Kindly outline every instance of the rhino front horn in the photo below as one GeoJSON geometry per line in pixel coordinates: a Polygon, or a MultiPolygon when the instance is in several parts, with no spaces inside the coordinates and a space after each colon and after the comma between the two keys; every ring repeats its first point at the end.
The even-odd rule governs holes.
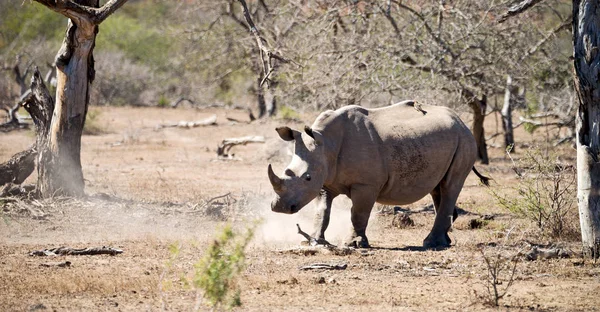
{"type": "Polygon", "coordinates": [[[276,190],[280,190],[281,188],[282,181],[273,171],[271,164],[269,164],[268,167],[268,173],[269,179],[275,191],[276,190]]]}

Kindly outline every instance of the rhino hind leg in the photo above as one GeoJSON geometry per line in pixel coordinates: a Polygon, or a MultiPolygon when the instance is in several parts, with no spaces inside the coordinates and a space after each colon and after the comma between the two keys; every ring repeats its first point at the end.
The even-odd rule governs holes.
{"type": "MultiPolygon", "coordinates": [[[[423,242],[424,248],[431,249],[435,249],[446,248],[450,246],[451,240],[447,233],[443,233],[445,235],[440,235],[441,233],[434,233],[434,229],[423,242]]],[[[442,205],[442,182],[435,187],[430,194],[432,198],[436,215],[436,221],[437,217],[440,213],[443,213],[441,205],[442,205]]],[[[455,209],[453,213],[456,213],[455,209]]],[[[435,230],[435,224],[434,227],[435,230]]]]}
{"type": "Polygon", "coordinates": [[[428,249],[433,249],[446,248],[450,246],[451,240],[448,233],[454,220],[457,216],[456,205],[457,200],[463,186],[465,180],[470,171],[470,167],[457,163],[453,161],[446,175],[437,187],[433,190],[431,194],[434,202],[436,213],[434,224],[432,230],[423,242],[423,246],[428,249]]]}

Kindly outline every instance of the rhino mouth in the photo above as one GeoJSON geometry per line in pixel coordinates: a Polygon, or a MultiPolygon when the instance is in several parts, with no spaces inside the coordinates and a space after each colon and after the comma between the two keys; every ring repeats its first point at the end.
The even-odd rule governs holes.
{"type": "Polygon", "coordinates": [[[295,204],[289,205],[290,206],[281,204],[281,202],[277,201],[273,201],[271,204],[271,210],[274,212],[289,214],[293,214],[298,212],[303,206],[295,204]]]}

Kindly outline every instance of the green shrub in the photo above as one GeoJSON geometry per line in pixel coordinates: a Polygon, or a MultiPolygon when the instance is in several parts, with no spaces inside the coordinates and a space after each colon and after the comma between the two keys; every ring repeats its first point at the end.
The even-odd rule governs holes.
{"type": "Polygon", "coordinates": [[[294,110],[288,106],[284,105],[283,105],[279,107],[279,114],[277,115],[281,116],[279,117],[285,120],[290,120],[299,119],[300,115],[294,110]]]}
{"type": "Polygon", "coordinates": [[[158,107],[162,107],[162,108],[170,106],[169,105],[169,101],[166,96],[162,95],[161,95],[158,100],[158,104],[157,102],[158,107]]]}
{"type": "Polygon", "coordinates": [[[237,282],[238,277],[245,267],[245,249],[252,238],[254,234],[254,228],[249,228],[244,235],[234,232],[230,225],[226,225],[223,229],[219,237],[215,239],[208,249],[205,255],[199,262],[195,264],[195,275],[193,281],[194,286],[204,291],[204,296],[212,306],[216,308],[223,307],[229,308],[241,305],[240,291],[237,282]]]}
{"type": "Polygon", "coordinates": [[[543,234],[552,238],[571,239],[579,239],[578,215],[576,201],[576,175],[575,168],[571,165],[566,165],[558,161],[557,155],[551,152],[544,154],[538,149],[531,149],[526,151],[524,157],[517,162],[513,162],[513,170],[517,173],[518,182],[511,192],[517,194],[501,194],[491,189],[492,194],[500,205],[514,213],[535,222],[543,234]]]}

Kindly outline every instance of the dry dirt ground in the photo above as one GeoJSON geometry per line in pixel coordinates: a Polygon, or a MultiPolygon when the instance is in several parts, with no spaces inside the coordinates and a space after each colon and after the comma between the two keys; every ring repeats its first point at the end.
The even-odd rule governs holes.
{"type": "MultiPolygon", "coordinates": [[[[244,121],[248,119],[243,111],[219,109],[95,108],[90,125],[99,134],[83,136],[82,160],[88,198],[26,201],[0,200],[0,311],[155,310],[209,310],[200,291],[183,282],[193,278],[194,267],[220,227],[227,221],[241,229],[258,219],[262,220],[247,251],[247,267],[240,280],[242,306],[236,309],[252,311],[386,311],[493,310],[487,303],[487,268],[480,249],[494,261],[494,254],[512,255],[527,248],[525,241],[548,243],[536,231],[535,225],[513,216],[498,206],[489,191],[470,175],[457,205],[468,213],[460,215],[450,235],[455,245],[443,251],[424,251],[419,248],[433,222],[433,212],[423,208],[431,203],[427,197],[409,207],[415,226],[405,229],[394,226],[393,215],[378,205],[367,230],[373,248],[344,255],[304,252],[294,224],[298,223],[307,231],[311,230],[312,204],[295,216],[271,214],[269,207],[271,191],[266,172],[267,164],[272,162],[277,172],[283,169],[289,157],[288,147],[275,135],[274,127],[282,122],[298,128],[304,123],[278,120],[233,123],[227,117],[244,121]],[[60,246],[75,248],[109,246],[125,250],[121,255],[38,257],[28,256],[29,251],[60,246]],[[248,135],[264,135],[267,143],[234,147],[235,160],[217,160],[216,149],[221,139],[248,135]],[[160,124],[202,119],[217,114],[218,125],[191,129],[155,127],[160,124]],[[346,270],[299,270],[301,266],[314,263],[347,264],[346,270]],[[469,229],[469,221],[485,214],[497,216],[480,229],[469,229]],[[70,260],[71,267],[45,267],[40,264],[70,260]],[[171,252],[176,245],[180,253],[171,252]]],[[[576,256],[572,258],[518,262],[513,283],[500,303],[501,310],[591,311],[600,309],[600,266],[576,256]]],[[[499,190],[515,184],[515,176],[497,138],[490,149],[491,165],[478,168],[495,179],[492,187],[499,190]]],[[[348,200],[336,199],[328,237],[336,245],[347,234],[350,226],[348,200]]],[[[34,135],[30,130],[0,134],[0,162],[33,143],[34,135]]],[[[546,141],[543,134],[532,135],[517,131],[517,157],[529,146],[546,141]]],[[[561,161],[573,164],[575,151],[564,145],[560,148],[561,161]]],[[[578,252],[577,242],[562,242],[563,246],[578,252]]],[[[488,118],[488,133],[498,128],[493,118],[488,118]]],[[[315,116],[302,116],[303,121],[309,125],[315,116]]],[[[502,290],[509,284],[504,279],[498,287],[502,290]]]]}

